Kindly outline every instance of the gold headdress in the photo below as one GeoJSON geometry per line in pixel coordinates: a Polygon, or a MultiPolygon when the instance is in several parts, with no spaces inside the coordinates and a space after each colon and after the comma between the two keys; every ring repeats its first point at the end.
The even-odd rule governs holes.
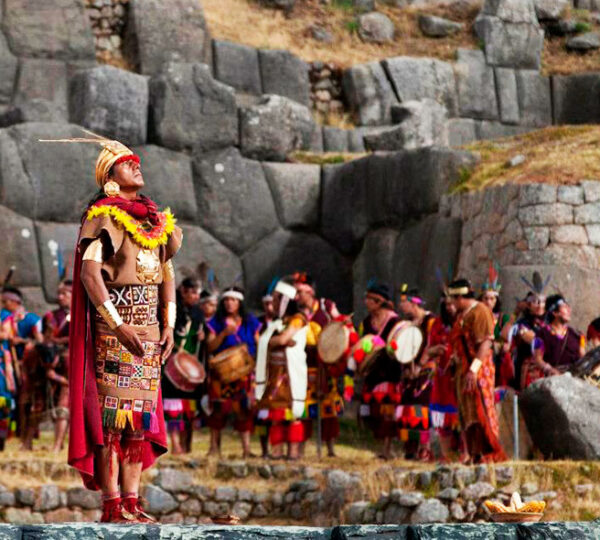
{"type": "Polygon", "coordinates": [[[124,161],[133,160],[139,163],[139,157],[132,152],[133,151],[118,141],[109,139],[82,128],[85,133],[90,135],[94,138],[45,139],[39,139],[39,142],[78,143],[89,143],[102,145],[102,149],[97,159],[95,169],[95,176],[96,182],[99,188],[103,187],[106,181],[110,169],[116,164],[124,161]]]}

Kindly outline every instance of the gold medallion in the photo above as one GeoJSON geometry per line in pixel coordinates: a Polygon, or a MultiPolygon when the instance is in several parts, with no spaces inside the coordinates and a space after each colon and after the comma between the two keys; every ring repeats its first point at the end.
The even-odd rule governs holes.
{"type": "Polygon", "coordinates": [[[159,257],[157,251],[159,250],[140,249],[136,259],[136,274],[140,282],[147,285],[150,284],[158,284],[161,276],[161,267],[159,257]]]}

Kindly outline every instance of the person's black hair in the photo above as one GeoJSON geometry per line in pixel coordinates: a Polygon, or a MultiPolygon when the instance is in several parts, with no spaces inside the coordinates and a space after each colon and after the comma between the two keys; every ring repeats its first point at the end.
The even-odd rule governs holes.
{"type": "Polygon", "coordinates": [[[17,295],[21,300],[22,302],[23,298],[23,295],[21,291],[17,288],[12,286],[7,285],[2,288],[2,293],[9,293],[17,295]]]}
{"type": "Polygon", "coordinates": [[[449,313],[446,305],[447,299],[446,295],[442,295],[440,298],[440,317],[443,324],[447,328],[451,326],[454,322],[455,317],[449,313]]]}
{"type": "MultiPolygon", "coordinates": [[[[215,316],[218,321],[224,322],[227,315],[224,304],[225,298],[222,297],[219,301],[217,309],[215,316]]],[[[243,321],[242,324],[245,324],[247,317],[247,312],[244,300],[239,302],[239,315],[243,321]]],[[[233,286],[225,289],[223,293],[230,291],[238,292],[244,295],[244,290],[237,286],[233,286]]]]}
{"type": "Polygon", "coordinates": [[[378,282],[372,281],[367,286],[367,292],[378,295],[385,299],[387,301],[391,301],[391,290],[390,286],[386,283],[382,282],[378,282]]]}
{"type": "Polygon", "coordinates": [[[468,279],[462,278],[458,278],[449,284],[448,289],[455,289],[466,288],[470,291],[468,293],[460,295],[455,296],[466,298],[473,299],[475,298],[475,294],[472,287],[471,283],[468,279]]]}
{"type": "Polygon", "coordinates": [[[194,278],[188,277],[187,277],[182,280],[181,284],[181,288],[189,290],[190,289],[196,289],[200,288],[200,284],[198,280],[194,278]]]}
{"type": "Polygon", "coordinates": [[[73,283],[73,280],[71,279],[64,279],[59,283],[59,287],[61,286],[65,286],[72,287],[73,283]]]}
{"type": "Polygon", "coordinates": [[[546,302],[546,317],[548,322],[552,322],[555,318],[555,314],[559,309],[561,304],[560,303],[562,300],[562,303],[566,303],[565,298],[560,294],[555,294],[547,297],[546,302]]]}

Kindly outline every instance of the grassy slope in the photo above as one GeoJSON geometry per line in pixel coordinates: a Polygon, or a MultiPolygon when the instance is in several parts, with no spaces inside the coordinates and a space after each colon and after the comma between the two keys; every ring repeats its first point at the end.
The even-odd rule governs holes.
{"type": "Polygon", "coordinates": [[[454,187],[457,191],[479,189],[493,185],[503,184],[508,182],[519,183],[531,183],[542,182],[554,184],[574,184],[585,179],[600,179],[600,126],[560,126],[550,127],[519,136],[491,141],[482,141],[465,146],[465,149],[480,155],[481,161],[472,174],[463,176],[461,183],[454,187]],[[524,163],[515,167],[507,167],[507,161],[520,153],[527,158],[524,163]]]}
{"type": "MultiPolygon", "coordinates": [[[[295,9],[289,17],[278,11],[261,7],[258,0],[201,0],[211,33],[215,38],[231,40],[259,48],[287,49],[307,61],[319,60],[329,62],[334,62],[342,67],[401,55],[418,56],[429,56],[451,61],[455,59],[457,48],[464,47],[473,49],[481,46],[472,33],[472,24],[479,10],[479,6],[466,3],[452,6],[407,7],[401,8],[387,6],[379,1],[376,9],[387,14],[395,23],[397,34],[393,43],[382,45],[363,43],[356,33],[356,14],[352,6],[352,0],[331,0],[330,5],[322,5],[319,0],[297,0],[295,9]],[[420,13],[429,13],[446,17],[465,24],[464,29],[457,35],[442,39],[428,38],[422,35],[418,27],[417,18],[420,13]],[[312,39],[309,29],[312,24],[318,24],[328,29],[334,37],[334,44],[324,44],[312,39]]],[[[600,69],[600,51],[585,54],[569,53],[564,48],[565,38],[546,39],[542,70],[547,74],[583,72],[600,69]]],[[[566,15],[582,23],[581,30],[598,30],[598,25],[591,20],[589,12],[585,10],[572,10],[566,15]]]]}

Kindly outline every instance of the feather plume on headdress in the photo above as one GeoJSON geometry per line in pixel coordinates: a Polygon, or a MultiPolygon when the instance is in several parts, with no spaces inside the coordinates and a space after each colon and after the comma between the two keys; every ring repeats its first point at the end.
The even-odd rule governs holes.
{"type": "Polygon", "coordinates": [[[525,276],[521,275],[521,279],[529,289],[532,292],[538,295],[542,295],[548,284],[551,278],[551,275],[548,275],[545,280],[542,277],[538,271],[534,271],[531,283],[525,276]]]}
{"type": "Polygon", "coordinates": [[[490,262],[488,270],[488,276],[482,287],[482,294],[488,292],[493,292],[499,294],[502,288],[499,282],[499,269],[497,264],[490,262]]]}

